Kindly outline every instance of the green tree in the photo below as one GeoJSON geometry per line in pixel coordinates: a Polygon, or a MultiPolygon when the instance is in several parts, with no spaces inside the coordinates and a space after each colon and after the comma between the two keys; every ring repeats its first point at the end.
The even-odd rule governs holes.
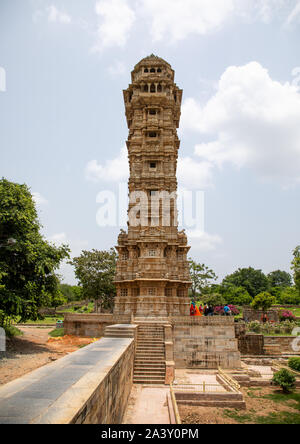
{"type": "Polygon", "coordinates": [[[32,196],[27,186],[10,182],[3,178],[0,182],[0,308],[1,316],[0,323],[4,324],[12,317],[20,316],[22,322],[28,319],[35,320],[39,318],[38,309],[42,306],[49,305],[51,298],[57,295],[59,282],[55,272],[64,258],[69,257],[69,248],[65,245],[57,247],[46,241],[40,233],[40,225],[32,196]]]}
{"type": "Polygon", "coordinates": [[[63,283],[61,283],[59,287],[59,289],[68,302],[76,301],[80,301],[83,297],[82,293],[83,293],[82,289],[80,286],[76,286],[63,283]]]}
{"type": "Polygon", "coordinates": [[[189,257],[189,264],[190,274],[192,282],[191,291],[192,295],[192,299],[195,300],[198,294],[202,295],[204,290],[205,289],[210,286],[210,282],[217,279],[217,277],[213,270],[209,268],[203,264],[199,264],[194,261],[189,257]]]}
{"type": "Polygon", "coordinates": [[[293,252],[294,260],[293,258],[291,269],[292,267],[294,281],[300,296],[300,246],[297,246],[293,252]]]}
{"type": "Polygon", "coordinates": [[[263,291],[267,291],[269,288],[269,282],[267,278],[261,270],[256,270],[251,267],[247,268],[239,269],[232,274],[225,277],[222,282],[222,285],[225,292],[227,287],[233,285],[237,287],[241,287],[245,288],[251,297],[253,298],[259,293],[263,291]]]}
{"type": "Polygon", "coordinates": [[[48,305],[51,307],[56,308],[67,303],[67,300],[60,291],[57,291],[55,295],[51,296],[50,295],[50,300],[48,305]]]}
{"type": "Polygon", "coordinates": [[[264,311],[268,310],[272,305],[276,304],[276,298],[269,293],[267,292],[261,292],[256,296],[251,304],[251,306],[255,309],[261,309],[264,311]]]}
{"type": "Polygon", "coordinates": [[[111,249],[108,251],[101,251],[93,249],[92,251],[83,251],[79,257],[76,257],[69,263],[75,267],[75,275],[79,282],[83,292],[83,297],[92,300],[99,300],[101,308],[112,308],[116,291],[114,281],[116,266],[117,254],[115,250],[111,249]]]}
{"type": "Polygon", "coordinates": [[[283,289],[280,293],[279,297],[277,297],[278,302],[282,304],[288,304],[293,305],[293,304],[297,305],[300,304],[300,295],[296,287],[290,287],[283,289]]]}
{"type": "Polygon", "coordinates": [[[232,286],[228,286],[222,294],[228,304],[237,305],[241,306],[248,305],[252,302],[252,298],[244,287],[237,287],[233,285],[232,286]]]}
{"type": "Polygon", "coordinates": [[[225,305],[225,300],[223,296],[223,295],[217,293],[214,293],[206,295],[205,294],[205,298],[204,303],[205,303],[213,307],[221,306],[225,305]]]}
{"type": "Polygon", "coordinates": [[[292,278],[290,274],[285,271],[277,270],[268,274],[267,276],[269,283],[270,287],[278,287],[283,288],[292,286],[292,278]]]}

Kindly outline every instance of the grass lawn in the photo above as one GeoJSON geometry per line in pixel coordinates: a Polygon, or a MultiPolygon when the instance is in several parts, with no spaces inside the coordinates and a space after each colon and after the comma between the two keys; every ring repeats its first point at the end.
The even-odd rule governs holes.
{"type": "MultiPolygon", "coordinates": [[[[45,316],[45,318],[43,319],[32,321],[34,320],[27,320],[24,324],[44,325],[46,324],[55,325],[58,320],[63,320],[63,316],[61,315],[59,315],[54,317],[52,316],[45,316]]],[[[17,326],[18,321],[14,324],[17,326]]]]}
{"type": "Polygon", "coordinates": [[[54,337],[52,338],[60,337],[64,336],[64,329],[62,328],[57,328],[59,329],[55,329],[50,332],[49,331],[49,336],[54,337]]]}
{"type": "Polygon", "coordinates": [[[250,398],[260,400],[269,400],[278,405],[282,410],[280,411],[270,412],[266,415],[258,415],[254,409],[246,413],[242,413],[236,410],[225,410],[223,415],[235,420],[237,422],[243,424],[251,423],[258,424],[300,424],[300,393],[295,393],[295,392],[287,394],[276,392],[260,396],[256,396],[256,389],[249,389],[247,394],[250,398]],[[288,407],[289,411],[283,410],[288,407]],[[294,411],[290,411],[291,407],[294,411]]]}

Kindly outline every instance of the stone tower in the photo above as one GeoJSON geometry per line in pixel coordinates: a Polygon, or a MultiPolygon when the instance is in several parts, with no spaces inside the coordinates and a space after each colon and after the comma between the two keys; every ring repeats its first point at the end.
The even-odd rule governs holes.
{"type": "Polygon", "coordinates": [[[159,57],[152,55],[141,60],[135,67],[131,74],[132,82],[124,92],[124,99],[129,133],[127,144],[130,169],[129,188],[128,233],[122,230],[119,235],[117,248],[119,255],[115,280],[117,293],[114,313],[120,315],[129,314],[138,317],[159,317],[189,315],[189,306],[188,289],[191,284],[187,256],[189,248],[185,231],[178,232],[176,201],[177,182],[176,175],[178,152],[180,142],[177,135],[181,111],[182,92],[174,82],[174,72],[169,64],[159,57]]]}

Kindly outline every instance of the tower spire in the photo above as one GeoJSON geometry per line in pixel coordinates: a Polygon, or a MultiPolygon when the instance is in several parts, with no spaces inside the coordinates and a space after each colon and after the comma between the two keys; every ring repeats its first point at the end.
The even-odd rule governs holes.
{"type": "Polygon", "coordinates": [[[123,90],[126,116],[129,132],[127,143],[130,172],[129,184],[128,233],[122,230],[119,236],[117,249],[119,253],[115,282],[117,289],[115,314],[131,314],[139,316],[148,316],[189,315],[188,289],[190,282],[187,254],[189,249],[185,232],[178,232],[176,202],[177,182],[176,175],[179,144],[177,129],[179,125],[182,90],[178,88],[174,81],[174,72],[169,63],[152,54],[137,64],[131,74],[132,82],[124,92],[123,90]]]}

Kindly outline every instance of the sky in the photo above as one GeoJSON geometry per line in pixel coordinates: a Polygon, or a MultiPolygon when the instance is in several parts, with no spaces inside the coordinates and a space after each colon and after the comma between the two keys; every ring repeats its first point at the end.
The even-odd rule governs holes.
{"type": "MultiPolygon", "coordinates": [[[[175,71],[175,82],[183,91],[182,114],[178,133],[181,141],[178,164],[178,187],[193,193],[201,191],[204,201],[203,226],[186,226],[191,248],[189,257],[212,268],[220,279],[240,267],[252,266],[267,273],[279,269],[290,271],[293,250],[300,242],[300,0],[4,0],[0,0],[0,176],[29,186],[36,202],[44,236],[57,245],[68,243],[74,256],[80,255],[81,250],[108,249],[116,245],[121,218],[126,221],[126,205],[119,210],[114,226],[101,226],[99,214],[103,208],[103,191],[123,196],[128,177],[128,162],[125,144],[128,135],[122,90],[127,88],[131,80],[130,73],[141,59],[153,53],[169,62],[175,71]]],[[[65,283],[76,284],[72,266],[63,263],[60,271],[65,283]]]]}

